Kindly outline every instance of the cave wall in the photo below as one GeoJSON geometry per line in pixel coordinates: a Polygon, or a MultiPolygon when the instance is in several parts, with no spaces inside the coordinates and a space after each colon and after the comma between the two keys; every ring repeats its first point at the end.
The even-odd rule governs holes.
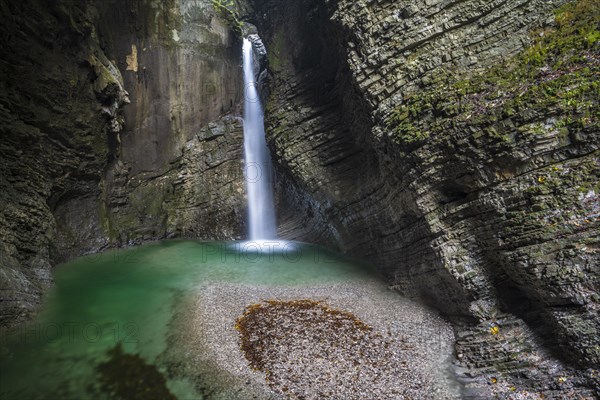
{"type": "MultiPolygon", "coordinates": [[[[272,74],[267,111],[267,136],[279,169],[281,234],[288,238],[321,242],[325,241],[376,266],[397,291],[424,299],[464,326],[457,348],[464,365],[482,370],[491,366],[514,370],[550,359],[539,343],[555,350],[557,357],[585,368],[600,362],[598,305],[599,225],[597,88],[592,85],[597,72],[597,37],[585,48],[568,49],[582,66],[560,67],[568,56],[538,66],[526,57],[546,57],[526,49],[557,28],[554,13],[565,1],[347,1],[323,2],[307,0],[299,2],[258,1],[259,28],[265,34],[272,74]],[[582,88],[577,95],[578,107],[563,100],[574,86],[582,88]],[[500,340],[492,328],[506,333],[500,340]],[[579,67],[593,72],[576,75],[579,67]]],[[[583,0],[584,15],[596,15],[588,25],[597,25],[597,5],[583,0]]],[[[539,370],[552,371],[552,361],[539,370]]]]}
{"type": "Polygon", "coordinates": [[[240,101],[244,90],[241,78],[241,43],[225,12],[216,10],[210,0],[153,1],[147,0],[17,1],[0,1],[1,28],[0,99],[0,326],[13,325],[29,318],[50,283],[53,266],[70,258],[104,249],[168,237],[184,237],[215,240],[239,238],[244,230],[244,197],[240,101]]]}

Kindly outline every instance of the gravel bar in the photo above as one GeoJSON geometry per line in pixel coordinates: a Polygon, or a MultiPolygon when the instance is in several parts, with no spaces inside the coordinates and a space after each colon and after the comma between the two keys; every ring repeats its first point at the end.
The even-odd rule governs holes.
{"type": "Polygon", "coordinates": [[[318,286],[266,287],[246,284],[214,283],[199,287],[192,297],[183,301],[172,327],[175,333],[169,351],[171,360],[184,358],[185,374],[199,386],[213,380],[209,398],[240,399],[439,399],[460,399],[460,387],[453,375],[451,363],[454,337],[452,327],[434,311],[387,289],[380,281],[374,279],[361,282],[340,283],[318,286]]]}

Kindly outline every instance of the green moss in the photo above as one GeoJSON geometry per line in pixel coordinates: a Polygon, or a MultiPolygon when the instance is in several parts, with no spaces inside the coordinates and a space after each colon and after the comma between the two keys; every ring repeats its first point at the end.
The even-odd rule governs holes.
{"type": "MultiPolygon", "coordinates": [[[[516,56],[509,60],[474,76],[459,78],[448,72],[439,73],[429,88],[405,98],[402,104],[392,111],[384,122],[395,141],[405,145],[423,144],[427,139],[436,139],[457,131],[445,129],[450,125],[460,128],[470,127],[471,132],[482,131],[483,135],[493,140],[508,141],[512,139],[498,129],[488,128],[499,120],[521,116],[526,112],[532,115],[559,115],[563,117],[563,128],[570,131],[598,128],[600,89],[599,78],[600,40],[600,3],[592,0],[582,0],[565,5],[557,11],[555,27],[532,32],[533,44],[516,56]],[[452,124],[441,121],[450,119],[452,124]]],[[[531,133],[542,134],[546,129],[542,126],[531,133]]]]}
{"type": "Polygon", "coordinates": [[[427,132],[423,132],[419,127],[415,127],[412,122],[413,119],[418,117],[431,109],[431,105],[427,102],[427,98],[416,98],[412,101],[410,101],[396,109],[388,121],[388,124],[393,125],[393,138],[398,141],[408,144],[422,141],[428,138],[429,134],[427,132]]]}
{"type": "Polygon", "coordinates": [[[238,13],[236,8],[237,8],[233,0],[212,0],[213,7],[217,12],[221,18],[228,22],[229,25],[234,32],[240,36],[242,35],[243,22],[241,21],[238,13]]]}

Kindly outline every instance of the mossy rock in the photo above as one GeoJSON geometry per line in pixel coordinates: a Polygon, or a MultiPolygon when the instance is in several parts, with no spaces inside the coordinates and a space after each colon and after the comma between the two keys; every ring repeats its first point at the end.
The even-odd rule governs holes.
{"type": "MultiPolygon", "coordinates": [[[[493,139],[510,140],[507,136],[491,125],[507,118],[527,120],[543,115],[560,115],[563,132],[598,128],[600,93],[600,6],[598,2],[590,0],[581,0],[566,5],[556,11],[554,27],[532,32],[533,44],[511,59],[481,73],[468,77],[458,77],[448,71],[440,73],[428,89],[405,97],[404,101],[383,119],[391,137],[397,142],[410,148],[438,138],[450,135],[467,127],[474,127],[473,132],[482,130],[483,136],[493,139]],[[441,120],[451,120],[457,129],[445,129],[447,124],[435,122],[441,120]]],[[[541,126],[534,133],[543,133],[545,127],[541,126]]]]}

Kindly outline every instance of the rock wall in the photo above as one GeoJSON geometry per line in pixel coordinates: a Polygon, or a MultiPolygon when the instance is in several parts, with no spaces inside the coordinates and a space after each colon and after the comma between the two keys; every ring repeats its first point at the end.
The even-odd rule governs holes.
{"type": "Polygon", "coordinates": [[[0,326],[15,324],[27,318],[35,309],[46,287],[51,285],[51,267],[70,258],[105,248],[176,236],[205,239],[228,239],[240,237],[244,229],[244,195],[242,153],[242,129],[239,112],[243,89],[241,77],[241,44],[230,22],[209,0],[153,1],[116,0],[54,1],[27,0],[18,2],[0,0],[2,59],[0,65],[0,204],[0,326]]]}
{"type": "MultiPolygon", "coordinates": [[[[19,2],[1,1],[0,6],[3,23],[1,28],[2,54],[0,77],[1,152],[0,199],[0,324],[16,322],[26,315],[38,302],[43,289],[51,283],[52,244],[56,241],[58,226],[52,212],[67,199],[78,198],[83,208],[95,204],[99,191],[98,184],[108,159],[108,142],[114,138],[111,122],[119,129],[108,107],[119,108],[125,101],[121,76],[99,48],[92,35],[94,24],[91,2],[69,3],[23,1],[19,2]]],[[[91,213],[83,212],[73,218],[72,224],[82,228],[80,237],[72,241],[90,239],[86,246],[101,246],[106,243],[99,228],[98,213],[91,207],[91,213]]]]}
{"type": "MultiPolygon", "coordinates": [[[[458,323],[460,364],[469,368],[471,377],[503,369],[528,378],[521,385],[548,391],[561,372],[570,377],[557,359],[578,365],[581,371],[600,364],[598,304],[599,224],[597,85],[598,63],[598,4],[583,0],[553,16],[564,1],[349,1],[321,2],[308,0],[299,2],[258,1],[261,31],[265,34],[272,74],[270,98],[267,107],[267,135],[280,170],[281,234],[289,238],[330,243],[375,265],[397,290],[429,301],[458,323]],[[544,362],[548,364],[536,378],[530,373],[544,362]]],[[[585,378],[572,378],[586,396],[595,376],[589,369],[585,378]]]]}
{"type": "Polygon", "coordinates": [[[242,128],[239,118],[240,101],[243,93],[243,84],[240,71],[241,43],[226,21],[218,17],[211,1],[190,0],[159,2],[119,1],[99,1],[99,36],[101,42],[123,73],[125,86],[129,92],[132,104],[124,109],[125,127],[120,136],[121,141],[118,154],[108,173],[105,183],[104,203],[107,212],[105,221],[111,238],[122,243],[159,237],[182,236],[209,239],[229,239],[240,236],[244,232],[242,163],[242,128]]]}

